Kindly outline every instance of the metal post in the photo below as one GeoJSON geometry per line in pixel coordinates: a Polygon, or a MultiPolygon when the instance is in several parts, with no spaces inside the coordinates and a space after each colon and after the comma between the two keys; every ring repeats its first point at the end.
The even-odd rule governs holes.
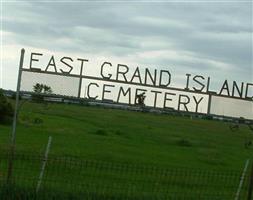
{"type": "Polygon", "coordinates": [[[247,159],[245,165],[243,172],[241,176],[239,185],[236,193],[235,200],[239,200],[240,194],[244,181],[245,177],[248,167],[249,163],[249,159],[247,159]]]}
{"type": "Polygon", "coordinates": [[[82,79],[83,67],[83,63],[84,61],[87,62],[89,61],[86,59],[77,59],[81,61],[80,77],[79,82],[78,94],[78,98],[80,98],[82,85],[82,79]]]}
{"type": "Polygon", "coordinates": [[[210,94],[209,93],[208,104],[207,114],[210,115],[211,107],[211,105],[212,95],[210,94]]]}
{"type": "Polygon", "coordinates": [[[50,150],[52,139],[51,135],[50,137],[49,135],[48,143],[46,149],[45,154],[42,165],[41,170],[38,181],[36,189],[36,193],[38,193],[40,188],[44,173],[46,165],[47,159],[48,159],[48,155],[50,150]]]}
{"type": "Polygon", "coordinates": [[[80,98],[81,94],[82,81],[82,77],[83,65],[81,66],[80,75],[79,83],[78,94],[78,98],[80,98]]]}
{"type": "Polygon", "coordinates": [[[23,63],[24,59],[25,49],[21,49],[21,54],[20,59],[18,76],[16,94],[15,108],[14,112],[12,129],[11,138],[10,148],[8,166],[7,178],[7,182],[8,184],[11,180],[12,173],[13,169],[13,162],[15,149],[16,133],[17,116],[18,112],[19,99],[20,91],[21,79],[23,63]]]}
{"type": "Polygon", "coordinates": [[[250,176],[249,187],[248,192],[248,196],[247,200],[252,200],[253,194],[253,162],[252,164],[251,172],[250,176]]]}

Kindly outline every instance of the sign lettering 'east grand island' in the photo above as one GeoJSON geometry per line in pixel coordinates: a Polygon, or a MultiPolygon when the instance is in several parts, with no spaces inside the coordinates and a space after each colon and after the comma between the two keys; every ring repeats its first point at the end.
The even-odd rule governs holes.
{"type": "MultiPolygon", "coordinates": [[[[240,82],[224,80],[215,92],[210,90],[212,82],[210,77],[205,77],[201,75],[197,75],[185,74],[184,86],[180,88],[176,87],[172,87],[173,83],[173,77],[170,71],[166,69],[156,69],[135,67],[117,63],[117,64],[107,61],[101,61],[97,67],[99,75],[95,76],[87,75],[85,71],[94,70],[94,65],[90,66],[90,61],[85,58],[75,58],[65,56],[61,57],[53,55],[44,55],[38,52],[30,52],[25,58],[25,64],[22,68],[22,73],[31,73],[47,77],[44,82],[51,86],[55,94],[74,96],[80,98],[86,97],[94,99],[99,99],[103,101],[113,101],[119,103],[135,104],[137,95],[145,92],[147,104],[154,107],[169,108],[180,110],[195,112],[200,112],[210,114],[212,104],[211,101],[212,97],[222,97],[228,99],[233,99],[252,103],[253,84],[248,82],[240,82]],[[69,78],[76,80],[71,82],[72,83],[63,81],[69,78]],[[62,76],[58,82],[56,77],[62,76]],[[51,76],[53,81],[49,82],[51,76]],[[63,89],[70,88],[67,90],[63,89]]],[[[43,83],[43,77],[37,76],[32,80],[27,76],[24,80],[29,82],[30,86],[30,91],[34,82],[43,83]]],[[[29,90],[27,86],[23,86],[22,90],[29,90]]]]}

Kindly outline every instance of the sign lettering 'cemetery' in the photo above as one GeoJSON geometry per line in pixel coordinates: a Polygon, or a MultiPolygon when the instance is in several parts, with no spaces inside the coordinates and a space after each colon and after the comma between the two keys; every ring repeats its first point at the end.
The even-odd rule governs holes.
{"type": "Polygon", "coordinates": [[[86,58],[75,58],[65,56],[61,57],[53,55],[45,55],[39,52],[32,52],[25,56],[25,64],[22,68],[22,82],[21,90],[28,91],[32,90],[32,86],[36,83],[47,83],[52,89],[55,94],[94,99],[105,101],[113,101],[119,103],[136,104],[136,96],[144,92],[146,96],[146,104],[153,107],[158,107],[179,110],[211,114],[213,105],[211,100],[215,97],[222,97],[226,99],[232,99],[245,102],[252,105],[253,84],[248,82],[240,82],[224,80],[215,92],[211,90],[212,84],[212,79],[198,74],[193,75],[189,74],[185,74],[185,78],[181,88],[177,87],[173,87],[173,74],[167,69],[142,68],[119,63],[114,63],[107,60],[96,64],[99,66],[94,67],[90,60],[86,58]],[[94,71],[97,70],[96,75],[87,75],[87,71],[94,71]],[[24,75],[28,73],[26,78],[24,75]]]}

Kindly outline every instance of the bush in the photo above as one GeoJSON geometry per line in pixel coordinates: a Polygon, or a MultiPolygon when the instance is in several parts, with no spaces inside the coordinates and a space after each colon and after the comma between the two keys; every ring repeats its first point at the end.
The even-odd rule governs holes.
{"type": "Polygon", "coordinates": [[[181,139],[177,141],[177,145],[180,146],[187,147],[191,147],[192,146],[191,142],[185,139],[181,139]]]}
{"type": "Polygon", "coordinates": [[[44,121],[40,118],[35,118],[33,121],[34,124],[42,124],[43,122],[44,121]]]}
{"type": "Polygon", "coordinates": [[[121,132],[123,131],[117,130],[115,132],[116,135],[123,135],[125,133],[121,132]]]}
{"type": "Polygon", "coordinates": [[[240,117],[238,121],[240,125],[241,124],[244,124],[245,122],[245,118],[241,117],[240,117]]]}
{"type": "Polygon", "coordinates": [[[95,134],[97,135],[101,135],[105,136],[108,135],[106,131],[107,130],[100,129],[96,131],[95,134]]]}
{"type": "Polygon", "coordinates": [[[212,120],[213,118],[213,116],[209,115],[207,115],[203,118],[207,120],[212,120]]]}
{"type": "Polygon", "coordinates": [[[10,102],[8,102],[6,97],[4,95],[2,90],[0,88],[0,123],[2,123],[11,122],[12,116],[13,118],[13,113],[14,111],[12,106],[10,102]]]}
{"type": "Polygon", "coordinates": [[[42,103],[44,98],[43,97],[41,94],[33,93],[32,96],[32,101],[36,102],[37,103],[42,103]]]}

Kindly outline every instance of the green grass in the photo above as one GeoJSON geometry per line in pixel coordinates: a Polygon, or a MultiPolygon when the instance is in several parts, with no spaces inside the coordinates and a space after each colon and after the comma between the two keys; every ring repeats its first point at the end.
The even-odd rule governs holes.
{"type": "MultiPolygon", "coordinates": [[[[205,170],[226,171],[236,170],[240,174],[247,159],[253,160],[253,147],[246,149],[244,146],[245,140],[253,140],[253,133],[246,125],[241,125],[238,131],[232,132],[229,128],[229,124],[219,121],[213,121],[147,113],[133,112],[127,111],[75,105],[55,104],[50,104],[46,105],[28,102],[21,107],[17,129],[16,152],[44,153],[49,135],[53,138],[50,155],[65,157],[79,157],[85,160],[95,160],[100,162],[119,163],[126,163],[127,165],[152,166],[163,169],[170,169],[185,168],[205,170]]],[[[6,149],[10,140],[11,126],[4,125],[0,125],[0,146],[2,150],[6,149]]],[[[125,174],[112,171],[103,173],[103,170],[98,171],[99,175],[107,177],[108,176],[117,178],[125,174]]],[[[36,178],[39,172],[40,161],[36,161],[34,173],[31,169],[28,173],[36,178]]],[[[74,167],[69,177],[79,177],[79,174],[75,174],[78,168],[74,167]]],[[[81,182],[88,179],[89,169],[82,176],[81,182]]],[[[29,170],[30,162],[22,163],[22,169],[27,168],[29,170]]],[[[61,170],[61,165],[56,165],[57,170],[64,172],[65,168],[61,170]]],[[[54,172],[50,171],[48,176],[53,177],[54,172]]],[[[100,180],[93,177],[95,183],[99,183],[100,180]]],[[[179,181],[184,179],[183,175],[179,175],[179,181]]],[[[146,176],[140,174],[140,181],[146,176]]],[[[6,169],[6,164],[2,164],[2,169],[6,169]]],[[[61,183],[58,188],[65,188],[61,183]]],[[[237,186],[237,179],[233,185],[237,186]]],[[[70,178],[66,175],[60,177],[70,178]]],[[[192,177],[188,177],[190,183],[192,177]]],[[[212,188],[208,190],[212,194],[212,188]]],[[[129,174],[129,183],[131,182],[129,174]]],[[[190,188],[190,184],[186,187],[190,188]]],[[[154,180],[154,177],[149,179],[154,180]]]]}
{"type": "MultiPolygon", "coordinates": [[[[82,156],[88,159],[145,164],[152,164],[160,166],[171,166],[171,165],[211,169],[242,169],[246,159],[253,159],[253,148],[245,149],[244,144],[245,140],[249,139],[253,140],[253,135],[247,126],[242,125],[238,131],[232,132],[229,128],[228,124],[220,121],[212,121],[169,116],[146,113],[142,113],[92,107],[82,107],[75,105],[53,104],[45,105],[27,102],[21,108],[17,130],[17,138],[16,142],[18,151],[44,152],[49,135],[53,137],[52,147],[50,153],[57,155],[67,155],[82,156]],[[37,119],[42,119],[41,123],[33,123],[37,119]]],[[[7,145],[10,139],[11,127],[4,125],[0,125],[0,145],[3,147],[7,145]]]]}

